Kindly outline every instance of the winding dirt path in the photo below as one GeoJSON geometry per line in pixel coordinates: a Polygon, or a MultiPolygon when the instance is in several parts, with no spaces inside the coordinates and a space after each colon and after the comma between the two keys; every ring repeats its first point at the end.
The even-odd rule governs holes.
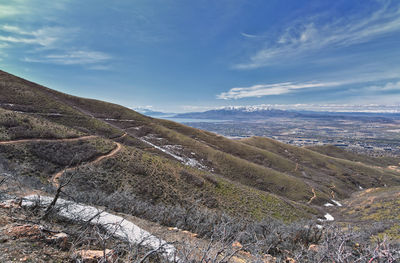
{"type": "MultiPolygon", "coordinates": [[[[59,188],[59,181],[61,177],[64,173],[75,169],[81,166],[85,166],[99,163],[101,161],[107,158],[113,157],[115,155],[122,149],[122,144],[114,141],[116,147],[108,153],[97,157],[97,158],[89,162],[82,165],[79,164],[71,167],[66,168],[58,172],[52,176],[50,181],[55,187],[59,188]]],[[[90,135],[84,136],[74,138],[54,139],[24,139],[18,140],[0,141],[0,145],[6,145],[23,143],[34,142],[69,142],[82,140],[86,140],[99,137],[94,135],[90,135]]],[[[129,134],[125,133],[123,135],[113,139],[119,139],[123,138],[129,134]]]]}
{"type": "Polygon", "coordinates": [[[331,196],[334,200],[335,197],[335,194],[334,189],[337,187],[333,184],[331,185],[334,185],[330,187],[331,189],[331,196]]]}
{"type": "Polygon", "coordinates": [[[317,196],[314,188],[312,188],[312,191],[313,195],[308,202],[309,205],[317,196]]]}
{"type": "Polygon", "coordinates": [[[84,136],[71,138],[57,139],[26,139],[14,140],[4,141],[0,141],[0,145],[17,144],[21,143],[34,142],[69,142],[73,141],[86,140],[98,137],[94,135],[90,135],[88,136],[84,136]]]}
{"type": "Polygon", "coordinates": [[[122,136],[115,138],[116,139],[121,139],[127,136],[129,134],[125,132],[122,136]]]}
{"type": "Polygon", "coordinates": [[[103,160],[104,159],[112,157],[118,153],[122,148],[122,146],[120,143],[116,142],[115,141],[116,146],[113,150],[106,154],[98,157],[92,161],[84,164],[82,165],[79,164],[72,167],[66,168],[58,172],[52,176],[51,181],[54,187],[58,188],[60,184],[59,182],[61,177],[64,173],[75,169],[79,167],[91,165],[96,164],[103,160]]]}

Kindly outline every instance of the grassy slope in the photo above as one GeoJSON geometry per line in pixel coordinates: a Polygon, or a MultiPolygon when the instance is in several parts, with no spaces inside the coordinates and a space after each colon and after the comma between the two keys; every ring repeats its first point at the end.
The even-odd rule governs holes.
{"type": "MultiPolygon", "coordinates": [[[[294,164],[291,162],[269,152],[260,150],[254,147],[244,147],[233,141],[225,139],[222,141],[220,136],[195,129],[172,122],[150,118],[137,113],[122,106],[95,100],[80,98],[51,91],[54,95],[62,101],[98,118],[109,119],[123,119],[134,120],[128,124],[137,126],[144,125],[151,128],[151,132],[167,139],[169,143],[178,144],[185,146],[208,161],[217,172],[232,180],[240,182],[240,183],[285,196],[294,200],[308,200],[312,195],[311,188],[302,181],[284,173],[290,170],[294,170],[294,164]],[[207,138],[196,135],[207,134],[207,138]]],[[[114,125],[120,125],[118,122],[114,125]]]]}
{"type": "Polygon", "coordinates": [[[400,240],[400,188],[398,185],[397,187],[373,188],[365,190],[355,194],[350,198],[343,202],[343,207],[337,211],[339,222],[341,221],[347,223],[354,223],[359,226],[367,227],[374,223],[386,223],[387,227],[381,230],[380,234],[376,236],[381,238],[385,235],[393,239],[400,240]]]}
{"type": "Polygon", "coordinates": [[[377,166],[386,167],[390,165],[398,165],[399,161],[398,158],[390,157],[373,157],[365,155],[353,153],[332,145],[325,145],[321,146],[316,146],[308,147],[310,150],[326,155],[333,157],[338,158],[349,160],[355,162],[360,162],[365,164],[377,166]]]}
{"type": "Polygon", "coordinates": [[[0,108],[0,140],[4,141],[7,140],[25,139],[32,138],[43,138],[47,139],[66,138],[70,138],[77,137],[83,135],[83,133],[76,130],[47,120],[42,118],[35,118],[31,116],[27,115],[20,114],[7,110],[0,108]]]}
{"type": "MultiPolygon", "coordinates": [[[[301,148],[292,147],[272,140],[256,138],[240,142],[227,139],[209,132],[202,131],[169,121],[155,119],[144,116],[127,108],[118,105],[95,100],[80,98],[54,91],[0,71],[1,88],[7,92],[0,93],[0,102],[4,108],[10,107],[14,110],[40,113],[42,117],[53,123],[61,124],[87,134],[95,134],[109,138],[115,138],[123,134],[123,130],[132,131],[122,142],[134,152],[142,150],[154,157],[165,156],[160,152],[142,143],[134,137],[150,134],[162,138],[168,144],[176,144],[184,146],[183,151],[195,153],[209,168],[213,168],[216,174],[220,174],[219,180],[224,180],[231,190],[234,185],[253,197],[262,193],[271,196],[280,196],[280,202],[286,198],[305,203],[312,196],[311,187],[316,188],[320,204],[329,197],[332,189],[341,197],[345,197],[357,189],[357,184],[367,187],[381,185],[385,183],[399,184],[398,175],[392,171],[375,168],[361,164],[334,158],[301,148]],[[145,133],[141,134],[136,133],[136,127],[145,127],[145,133]],[[48,115],[55,112],[62,116],[48,115]],[[116,121],[106,120],[111,118],[120,120],[116,121]],[[11,103],[16,105],[9,106],[5,103],[11,103]],[[122,120],[131,120],[126,122],[122,120]]],[[[232,191],[212,191],[213,194],[226,195],[224,202],[228,201],[227,196],[233,199],[232,191]]],[[[120,182],[122,186],[132,174],[126,173],[125,179],[120,182]]],[[[135,157],[133,161],[128,158],[124,162],[138,162],[135,157]]],[[[162,159],[169,163],[176,165],[174,161],[162,159]]],[[[103,181],[110,181],[110,173],[103,181]]],[[[120,170],[125,173],[128,167],[120,170]]],[[[172,183],[172,178],[166,185],[172,183]]],[[[147,167],[146,161],[142,166],[147,167]]]]}
{"type": "MultiPolygon", "coordinates": [[[[188,167],[170,159],[126,145],[115,157],[106,159],[95,165],[83,166],[75,170],[74,185],[80,191],[90,192],[96,189],[105,193],[126,192],[143,199],[170,204],[189,205],[195,202],[199,202],[204,206],[235,215],[240,214],[246,217],[257,219],[261,219],[269,215],[289,221],[309,216],[317,211],[293,202],[288,201],[278,196],[233,182],[209,173],[188,167]]],[[[48,185],[51,176],[63,168],[80,163],[85,163],[109,152],[115,147],[115,143],[109,139],[98,137],[94,139],[64,142],[60,141],[48,142],[31,142],[7,145],[0,145],[0,168],[20,175],[27,178],[36,178],[36,188],[42,188],[41,184],[48,185]]],[[[36,138],[36,131],[46,128],[57,127],[53,132],[60,131],[44,138],[66,138],[71,136],[75,137],[81,133],[62,125],[53,123],[40,117],[6,110],[0,110],[0,120],[10,117],[18,121],[13,124],[19,127],[21,121],[28,119],[29,125],[24,127],[28,138],[36,138]]],[[[12,125],[2,126],[3,132],[11,138],[15,138],[14,130],[12,125]]]]}
{"type": "Polygon", "coordinates": [[[244,216],[259,219],[269,215],[286,220],[296,219],[316,211],[299,209],[301,205],[285,200],[275,195],[239,184],[218,176],[212,175],[200,170],[190,168],[179,163],[129,147],[125,147],[116,157],[105,160],[101,166],[89,167],[79,171],[77,183],[81,191],[89,191],[99,186],[107,187],[99,189],[108,193],[119,192],[125,192],[156,203],[161,202],[171,204],[177,203],[181,205],[189,204],[197,201],[209,208],[214,209],[218,208],[232,215],[240,214],[244,216]]]}
{"type": "Polygon", "coordinates": [[[252,145],[260,148],[265,149],[285,157],[298,163],[298,169],[306,173],[310,176],[312,181],[320,183],[316,187],[323,190],[324,186],[329,188],[342,197],[348,197],[350,193],[358,190],[359,185],[366,188],[388,185],[399,185],[400,181],[400,177],[398,173],[385,169],[358,162],[355,162],[339,158],[332,157],[315,152],[308,149],[288,145],[268,138],[256,137],[240,140],[245,144],[252,145]]]}
{"type": "MultiPolygon", "coordinates": [[[[0,78],[8,80],[4,87],[8,91],[0,96],[0,103],[8,103],[15,104],[13,107],[19,110],[27,105],[34,111],[42,113],[59,113],[64,116],[52,116],[44,115],[43,117],[55,122],[71,127],[81,126],[80,130],[110,137],[122,135],[122,132],[98,119],[87,117],[91,115],[100,118],[113,118],[134,120],[128,124],[137,126],[144,125],[151,128],[151,132],[160,135],[173,143],[185,145],[191,148],[193,144],[198,146],[196,149],[190,149],[209,160],[216,169],[220,173],[228,178],[250,186],[257,187],[261,190],[266,190],[296,200],[308,200],[312,195],[311,188],[300,180],[289,175],[251,162],[237,157],[223,151],[215,149],[202,142],[193,139],[177,131],[163,126],[163,121],[147,117],[121,106],[96,100],[84,99],[60,93],[15,77],[11,77],[6,73],[1,73],[0,78]]],[[[189,128],[194,134],[198,131],[195,129],[189,128]]],[[[258,155],[262,158],[267,159],[265,155],[258,155]]],[[[226,151],[231,152],[228,148],[226,151]]]]}
{"type": "Polygon", "coordinates": [[[2,108],[31,113],[35,113],[53,122],[64,125],[71,128],[77,129],[82,132],[101,135],[107,137],[116,137],[122,135],[122,132],[104,123],[81,112],[75,108],[59,100],[54,94],[60,94],[42,86],[36,84],[11,75],[7,73],[0,71],[0,85],[1,89],[0,98],[0,104],[2,108]]]}

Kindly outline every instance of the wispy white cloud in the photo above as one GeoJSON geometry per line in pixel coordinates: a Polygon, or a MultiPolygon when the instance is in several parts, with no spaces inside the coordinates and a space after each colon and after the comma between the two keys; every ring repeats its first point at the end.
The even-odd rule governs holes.
{"type": "Polygon", "coordinates": [[[18,15],[22,13],[22,10],[16,7],[17,6],[5,5],[1,4],[0,7],[0,18],[12,17],[13,16],[18,15]]]}
{"type": "Polygon", "coordinates": [[[400,91],[400,76],[397,72],[399,71],[396,67],[394,75],[392,71],[377,73],[362,74],[358,73],[358,75],[335,81],[330,80],[322,81],[298,82],[288,82],[268,84],[259,84],[246,87],[235,87],[226,92],[223,92],[217,95],[217,98],[226,100],[268,96],[275,95],[282,95],[305,89],[317,89],[342,86],[344,87],[356,84],[353,88],[345,88],[341,93],[362,95],[373,94],[381,94],[385,92],[396,91],[400,91]],[[378,85],[371,85],[371,83],[381,83],[378,85]]]}
{"type": "Polygon", "coordinates": [[[21,44],[27,44],[36,45],[47,48],[51,48],[56,46],[57,42],[64,41],[64,37],[71,34],[77,30],[73,29],[69,29],[60,27],[45,27],[31,31],[25,30],[19,27],[11,25],[0,25],[0,31],[7,33],[0,34],[0,42],[6,43],[21,44]]]}
{"type": "Polygon", "coordinates": [[[293,92],[293,91],[302,89],[315,88],[334,86],[340,85],[340,83],[332,82],[328,82],[324,83],[318,82],[300,83],[284,82],[286,83],[264,84],[255,85],[248,87],[236,87],[231,89],[227,92],[223,92],[216,97],[219,99],[237,99],[253,97],[258,97],[274,95],[279,95],[293,92]]]}
{"type": "Polygon", "coordinates": [[[65,38],[70,39],[75,38],[76,29],[65,28],[61,27],[45,27],[33,30],[26,30],[17,26],[7,24],[0,26],[0,48],[11,48],[15,45],[30,45],[40,47],[40,49],[30,49],[31,55],[25,57],[22,60],[26,62],[37,63],[42,63],[64,65],[91,65],[86,68],[93,70],[109,70],[108,66],[101,64],[111,59],[111,56],[103,52],[88,50],[90,49],[79,49],[75,50],[71,47],[67,47],[65,38]],[[9,35],[4,35],[5,33],[9,35]]]}
{"type": "Polygon", "coordinates": [[[9,0],[1,2],[8,2],[6,3],[0,3],[0,17],[5,19],[18,17],[24,19],[31,15],[38,17],[49,12],[54,12],[54,10],[61,10],[65,9],[66,5],[70,4],[72,0],[59,0],[55,1],[41,0],[37,0],[33,1],[29,0],[9,0]]]}
{"type": "Polygon", "coordinates": [[[0,30],[11,33],[14,33],[22,35],[33,35],[32,32],[28,32],[23,30],[19,27],[11,25],[5,24],[7,25],[2,25],[0,26],[0,30]]]}
{"type": "Polygon", "coordinates": [[[93,51],[84,51],[81,50],[77,51],[69,51],[64,53],[58,54],[53,54],[47,55],[42,58],[38,59],[25,57],[24,61],[28,62],[45,63],[53,64],[72,65],[81,64],[79,65],[90,64],[94,64],[104,62],[112,58],[109,55],[101,52],[93,51]]]}
{"type": "Polygon", "coordinates": [[[295,56],[307,54],[307,52],[313,52],[332,47],[343,47],[365,42],[383,35],[400,31],[400,6],[396,3],[389,1],[384,1],[379,9],[371,14],[367,15],[339,18],[332,22],[327,23],[321,22],[320,16],[311,17],[296,21],[282,32],[280,36],[267,46],[259,50],[244,63],[233,66],[238,69],[247,69],[258,68],[275,62],[284,58],[294,58],[295,56]]]}
{"type": "Polygon", "coordinates": [[[258,36],[253,34],[249,34],[247,33],[241,32],[241,34],[243,37],[250,38],[257,38],[258,36]]]}

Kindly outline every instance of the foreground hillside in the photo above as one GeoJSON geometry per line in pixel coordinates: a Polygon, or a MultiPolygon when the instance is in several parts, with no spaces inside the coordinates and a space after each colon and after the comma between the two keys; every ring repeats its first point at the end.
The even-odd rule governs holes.
{"type": "MultiPolygon", "coordinates": [[[[396,190],[384,186],[400,186],[400,174],[398,170],[387,168],[391,160],[380,165],[365,157],[352,158],[315,149],[298,148],[269,139],[256,137],[238,141],[231,140],[209,132],[188,127],[174,122],[147,117],[122,106],[101,101],[76,97],[58,92],[0,71],[0,184],[2,192],[12,196],[20,197],[33,193],[50,196],[59,195],[63,198],[105,208],[110,211],[133,215],[169,227],[176,227],[194,232],[204,238],[209,238],[214,228],[228,222],[241,221],[234,227],[257,229],[261,226],[248,225],[256,221],[279,220],[287,223],[320,218],[319,227],[341,212],[338,202],[352,198],[363,189],[379,187],[391,197],[396,190]]],[[[391,231],[393,220],[374,235],[391,231]]],[[[286,247],[267,252],[282,256],[286,247]]],[[[361,220],[364,215],[354,215],[361,220]]],[[[284,230],[284,236],[290,232],[284,230]]]]}
{"type": "Polygon", "coordinates": [[[2,107],[10,110],[25,112],[58,124],[75,129],[86,134],[93,134],[110,139],[119,137],[125,133],[129,135],[123,143],[146,151],[150,150],[171,159],[174,159],[222,176],[227,179],[264,191],[276,194],[294,201],[307,202],[313,195],[312,188],[319,192],[317,201],[330,198],[332,189],[341,197],[346,197],[361,186],[367,188],[399,183],[398,173],[380,168],[318,154],[304,158],[302,150],[283,145],[277,153],[276,147],[254,143],[243,143],[227,139],[208,132],[195,129],[169,121],[150,118],[118,105],[99,101],[75,97],[57,92],[15,77],[3,72],[0,76],[3,84],[0,100],[2,107]],[[284,150],[290,151],[288,155],[284,150]]]}
{"type": "MultiPolygon", "coordinates": [[[[136,195],[149,199],[167,202],[172,200],[183,202],[183,196],[187,195],[186,191],[179,193],[178,189],[196,189],[193,194],[203,188],[213,192],[208,198],[215,197],[215,193],[231,201],[234,188],[239,188],[258,198],[275,199],[282,203],[290,204],[296,201],[296,207],[310,203],[310,199],[317,193],[311,204],[321,205],[332,198],[341,199],[362,188],[366,188],[400,184],[399,173],[393,170],[382,168],[367,163],[355,162],[314,152],[306,149],[295,147],[264,138],[252,138],[241,141],[235,141],[204,131],[188,127],[174,122],[150,118],[118,105],[95,100],[80,98],[57,92],[6,73],[0,72],[1,85],[0,104],[4,109],[1,113],[3,121],[2,128],[3,140],[49,137],[56,138],[76,137],[85,135],[98,136],[92,140],[102,140],[111,147],[114,140],[124,145],[117,158],[111,158],[90,169],[101,169],[102,178],[96,178],[111,191],[121,191],[121,186],[128,188],[127,181],[133,180],[135,185],[146,180],[145,186],[155,189],[134,189],[136,195]],[[154,171],[152,176],[134,179],[139,174],[148,174],[151,167],[154,171]],[[164,174],[160,179],[156,174],[164,174]],[[219,183],[215,188],[215,179],[219,183]],[[117,179],[114,174],[120,174],[117,179]]],[[[24,154],[34,154],[33,158],[46,163],[46,167],[56,165],[51,172],[69,164],[66,156],[85,151],[85,147],[72,149],[67,144],[62,149],[58,142],[53,145],[47,141],[47,146],[69,154],[63,154],[66,160],[60,162],[52,152],[42,153],[32,151],[31,143],[5,146],[11,152],[30,146],[28,150],[24,149],[24,154]]],[[[42,146],[33,147],[46,152],[46,145],[42,142],[36,142],[42,146]]],[[[84,162],[90,159],[78,156],[73,162],[84,162]]],[[[264,213],[257,208],[253,213],[260,215],[264,213]]],[[[80,176],[90,177],[88,172],[81,172],[80,176]]],[[[213,206],[218,206],[218,201],[212,201],[213,206]]],[[[312,209],[306,210],[299,210],[314,213],[312,209]]],[[[37,171],[37,166],[31,169],[37,171]]]]}

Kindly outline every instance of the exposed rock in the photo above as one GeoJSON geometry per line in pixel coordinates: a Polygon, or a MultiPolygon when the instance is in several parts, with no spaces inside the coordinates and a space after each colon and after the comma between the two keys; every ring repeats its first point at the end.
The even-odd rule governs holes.
{"type": "Polygon", "coordinates": [[[308,249],[310,251],[318,252],[319,250],[319,246],[315,244],[311,244],[308,249]]]}
{"type": "Polygon", "coordinates": [[[68,243],[69,235],[63,232],[48,236],[46,239],[47,242],[58,245],[59,247],[64,249],[68,248],[68,243]]]}
{"type": "Polygon", "coordinates": [[[237,249],[241,249],[243,247],[241,243],[237,241],[236,241],[232,244],[232,248],[237,249]]]}
{"type": "Polygon", "coordinates": [[[0,208],[7,209],[14,208],[18,208],[20,207],[20,203],[19,203],[14,200],[5,200],[7,201],[0,202],[0,208]]]}
{"type": "Polygon", "coordinates": [[[197,237],[198,235],[194,233],[190,232],[186,230],[183,230],[182,233],[186,234],[192,237],[197,237]]]}
{"type": "Polygon", "coordinates": [[[25,238],[36,239],[41,238],[42,234],[41,229],[41,227],[37,225],[23,225],[21,226],[14,226],[9,229],[6,234],[11,237],[16,238],[25,238]]]}
{"type": "Polygon", "coordinates": [[[273,256],[269,254],[265,254],[263,257],[263,263],[275,263],[276,261],[276,257],[273,257],[273,256]]]}
{"type": "Polygon", "coordinates": [[[101,250],[79,250],[75,253],[75,257],[78,257],[82,262],[87,263],[96,263],[103,259],[105,254],[106,260],[107,261],[113,262],[114,251],[112,250],[106,249],[105,251],[101,250]]]}

